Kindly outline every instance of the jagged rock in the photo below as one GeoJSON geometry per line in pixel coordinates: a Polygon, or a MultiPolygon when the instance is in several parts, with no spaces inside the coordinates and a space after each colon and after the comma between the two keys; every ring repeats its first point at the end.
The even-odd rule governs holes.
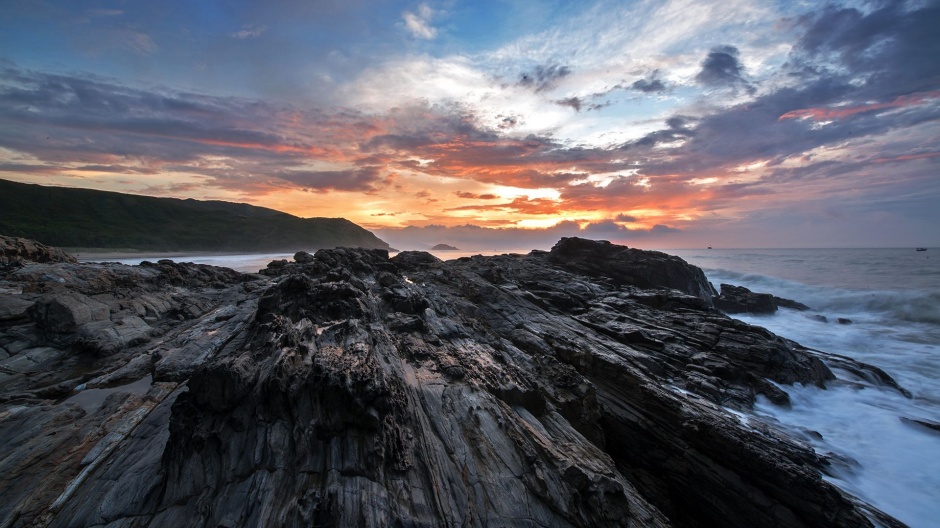
{"type": "Polygon", "coordinates": [[[767,314],[776,312],[779,306],[800,311],[812,310],[809,306],[793,300],[774,296],[768,293],[756,293],[744,287],[727,284],[720,284],[720,294],[714,298],[714,306],[725,313],[734,314],[738,313],[767,314]]]}
{"type": "Polygon", "coordinates": [[[302,264],[310,263],[314,261],[313,255],[305,251],[298,251],[293,257],[295,262],[302,264]]]}
{"type": "Polygon", "coordinates": [[[0,235],[0,270],[20,266],[27,262],[45,263],[50,262],[78,262],[75,257],[57,248],[53,248],[32,240],[18,237],[12,237],[0,235]]]}
{"type": "Polygon", "coordinates": [[[936,433],[940,433],[940,423],[933,421],[925,419],[920,418],[916,418],[900,417],[901,421],[905,423],[909,423],[925,428],[930,431],[936,433]]]}
{"type": "Polygon", "coordinates": [[[804,304],[794,300],[774,296],[773,299],[777,306],[796,310],[799,311],[805,311],[812,310],[812,308],[804,304]]]}
{"type": "Polygon", "coordinates": [[[727,284],[720,284],[720,295],[714,299],[715,307],[726,313],[738,313],[769,314],[777,311],[777,305],[772,294],[764,293],[755,293],[744,287],[727,284]]]}
{"type": "MultiPolygon", "coordinates": [[[[0,464],[0,524],[64,526],[705,526],[873,526],[867,516],[879,512],[839,491],[820,477],[829,459],[753,417],[744,422],[721,406],[747,412],[759,393],[785,406],[788,396],[776,384],[825,382],[833,377],[818,353],[712,310],[710,287],[699,270],[661,254],[566,238],[552,252],[469,258],[443,262],[426,253],[336,249],[268,268],[262,276],[162,262],[135,267],[59,264],[18,270],[9,286],[34,303],[52,290],[78,294],[109,307],[110,320],[83,322],[103,327],[133,317],[153,330],[149,341],[120,347],[108,359],[86,351],[50,347],[30,371],[0,370],[0,438],[7,450],[0,464]],[[91,415],[61,397],[76,387],[107,387],[147,373],[155,380],[145,396],[114,390],[91,415]]],[[[34,353],[15,344],[40,339],[39,326],[18,316],[0,321],[0,345],[15,351],[2,365],[34,353]]]]}
{"type": "Polygon", "coordinates": [[[415,251],[402,251],[391,259],[399,269],[407,271],[411,270],[420,269],[443,261],[427,252],[415,251]]]}
{"type": "Polygon", "coordinates": [[[51,334],[69,334],[78,331],[81,326],[90,323],[110,320],[110,310],[107,305],[79,293],[70,292],[65,294],[50,294],[39,298],[31,308],[32,315],[38,327],[45,332],[51,334]]]}
{"type": "Polygon", "coordinates": [[[153,333],[153,328],[140,318],[135,316],[129,316],[116,321],[109,320],[85,324],[80,327],[77,340],[75,342],[79,347],[100,355],[111,355],[125,348],[134,346],[148,341],[153,333]]]}
{"type": "Polygon", "coordinates": [[[608,279],[619,285],[629,285],[641,288],[671,288],[700,298],[710,305],[716,293],[700,268],[690,265],[680,258],[660,252],[640,250],[612,244],[606,241],[596,241],[570,237],[565,237],[555,244],[547,256],[549,261],[570,271],[608,279]]]}

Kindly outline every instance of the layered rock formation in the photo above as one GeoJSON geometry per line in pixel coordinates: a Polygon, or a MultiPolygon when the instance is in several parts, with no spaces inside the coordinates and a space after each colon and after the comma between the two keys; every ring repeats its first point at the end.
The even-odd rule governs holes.
{"type": "Polygon", "coordinates": [[[796,382],[823,385],[833,374],[814,352],[712,309],[713,290],[699,270],[674,257],[578,239],[564,239],[550,252],[440,261],[427,253],[405,252],[390,259],[383,250],[328,249],[274,264],[256,276],[221,269],[165,262],[137,267],[114,265],[32,264],[1,278],[5,293],[0,339],[5,354],[0,409],[0,438],[7,451],[0,465],[0,522],[5,526],[675,526],[871,526],[870,515],[889,525],[894,521],[836,489],[820,478],[827,461],[799,442],[745,414],[760,394],[783,406],[789,398],[778,386],[796,382]],[[127,325],[141,330],[134,317],[150,329],[104,340],[122,346],[104,346],[86,336],[127,325]],[[86,391],[142,379],[91,404],[78,398],[86,391]]]}
{"type": "Polygon", "coordinates": [[[740,313],[759,314],[771,314],[777,311],[779,306],[800,311],[812,310],[809,306],[796,301],[775,296],[769,293],[756,293],[745,287],[726,284],[720,284],[720,294],[714,298],[714,306],[725,313],[734,314],[740,313]]]}
{"type": "Polygon", "coordinates": [[[22,265],[28,262],[78,262],[73,256],[57,248],[53,248],[29,239],[0,235],[0,270],[8,269],[22,265]]]}

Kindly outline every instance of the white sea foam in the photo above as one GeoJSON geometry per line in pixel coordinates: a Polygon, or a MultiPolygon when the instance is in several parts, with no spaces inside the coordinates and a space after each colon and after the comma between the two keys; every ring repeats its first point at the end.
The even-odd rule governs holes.
{"type": "Polygon", "coordinates": [[[735,315],[809,347],[846,356],[880,367],[914,395],[910,400],[896,390],[856,379],[848,372],[835,371],[843,381],[831,383],[825,391],[811,386],[782,386],[791,395],[792,407],[787,410],[760,399],[754,414],[780,424],[810,442],[819,453],[833,453],[837,459],[855,461],[834,464],[830,481],[914,527],[933,527],[940,518],[940,433],[904,419],[918,419],[940,423],[940,286],[939,259],[919,258],[901,250],[719,250],[680,255],[703,268],[712,284],[729,283],[803,302],[815,309],[811,314],[784,309],[771,316],[735,315]],[[822,439],[802,434],[807,429],[821,433],[822,439]],[[824,323],[807,315],[824,315],[829,321],[824,323]],[[852,320],[851,324],[837,324],[839,317],[852,320]]]}

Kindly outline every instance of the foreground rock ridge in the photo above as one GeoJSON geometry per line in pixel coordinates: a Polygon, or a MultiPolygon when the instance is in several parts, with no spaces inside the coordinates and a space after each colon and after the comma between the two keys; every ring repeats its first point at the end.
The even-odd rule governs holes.
{"type": "Polygon", "coordinates": [[[358,526],[363,527],[814,526],[864,526],[901,524],[823,481],[829,458],[746,413],[760,396],[788,406],[787,383],[823,384],[835,377],[815,352],[718,312],[713,307],[714,290],[700,270],[673,256],[569,237],[547,252],[441,261],[426,252],[403,252],[390,259],[384,250],[333,248],[275,263],[258,274],[241,274],[224,268],[163,261],[133,266],[55,262],[21,264],[0,273],[0,526],[358,526]]]}

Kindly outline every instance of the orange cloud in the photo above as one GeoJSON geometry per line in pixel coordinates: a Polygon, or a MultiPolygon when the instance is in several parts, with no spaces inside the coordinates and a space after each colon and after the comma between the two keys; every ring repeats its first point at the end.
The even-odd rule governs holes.
{"type": "Polygon", "coordinates": [[[883,163],[921,159],[931,158],[940,156],[940,152],[929,152],[914,154],[910,154],[887,158],[878,158],[873,161],[876,163],[883,163]]]}
{"type": "Polygon", "coordinates": [[[809,108],[790,111],[780,116],[777,121],[788,119],[804,119],[809,118],[815,121],[826,121],[839,119],[865,112],[901,107],[919,105],[927,100],[940,97],[940,91],[929,91],[896,97],[893,101],[885,103],[877,103],[848,107],[822,108],[809,108]]]}

